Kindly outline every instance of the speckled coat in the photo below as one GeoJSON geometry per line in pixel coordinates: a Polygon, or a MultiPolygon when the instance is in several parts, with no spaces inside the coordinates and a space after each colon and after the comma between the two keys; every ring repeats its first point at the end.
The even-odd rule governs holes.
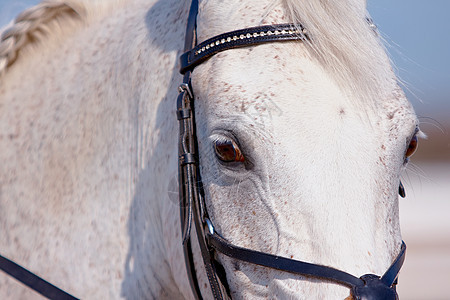
{"type": "MultiPolygon", "coordinates": [[[[49,1],[71,7],[45,21],[32,32],[34,37],[19,49],[17,58],[8,62],[0,81],[0,252],[65,290],[82,299],[192,299],[182,255],[177,192],[177,126],[175,112],[176,87],[182,81],[178,71],[178,57],[182,50],[189,1],[163,0],[135,0],[99,4],[95,2],[49,1]]],[[[295,259],[333,266],[358,276],[371,272],[382,275],[397,254],[401,243],[397,194],[400,175],[405,166],[405,151],[418,125],[414,112],[401,91],[378,39],[366,23],[364,1],[347,0],[338,5],[323,0],[279,1],[201,0],[198,22],[199,41],[227,31],[252,26],[301,20],[314,36],[311,43],[274,43],[220,53],[195,69],[192,77],[195,94],[200,158],[209,214],[220,233],[234,244],[295,259]],[[244,154],[245,162],[224,163],[219,160],[213,146],[218,139],[232,139],[244,154]],[[336,39],[334,51],[327,41],[332,35],[336,39]],[[349,40],[339,45],[339,38],[349,40]]],[[[348,288],[257,267],[218,256],[225,268],[233,297],[237,299],[337,299],[349,296],[348,288]]],[[[31,299],[39,296],[0,273],[0,299],[31,299]]],[[[206,299],[210,292],[196,253],[199,277],[206,299]]]]}

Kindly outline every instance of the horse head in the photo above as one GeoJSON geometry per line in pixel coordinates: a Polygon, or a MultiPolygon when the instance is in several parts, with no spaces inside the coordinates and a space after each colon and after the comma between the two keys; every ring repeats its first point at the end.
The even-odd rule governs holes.
{"type": "MultiPolygon", "coordinates": [[[[309,1],[285,1],[279,4],[268,2],[248,3],[200,1],[197,22],[197,43],[208,41],[206,50],[200,47],[197,52],[208,51],[208,46],[215,47],[213,37],[218,35],[217,44],[226,43],[226,32],[248,27],[291,22],[304,42],[295,41],[266,43],[242,48],[235,46],[211,56],[191,69],[190,83],[195,99],[195,117],[201,179],[209,226],[229,243],[239,247],[290,259],[333,267],[359,277],[365,274],[383,274],[402,251],[398,211],[398,197],[401,173],[417,145],[418,122],[414,112],[399,86],[375,29],[360,1],[326,5],[309,1]]],[[[298,297],[346,297],[349,293],[347,288],[309,276],[301,276],[241,261],[217,251],[217,260],[224,270],[230,295],[237,298],[298,297]]],[[[200,276],[200,287],[207,286],[205,277],[200,276]]]]}

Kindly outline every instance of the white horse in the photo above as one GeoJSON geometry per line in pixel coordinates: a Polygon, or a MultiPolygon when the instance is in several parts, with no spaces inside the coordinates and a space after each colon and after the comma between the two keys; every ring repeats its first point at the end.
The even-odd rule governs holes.
{"type": "MultiPolygon", "coordinates": [[[[181,81],[178,58],[182,51],[190,0],[134,0],[102,1],[48,0],[25,11],[3,35],[0,48],[0,253],[70,293],[84,299],[145,298],[170,299],[193,298],[182,251],[177,185],[178,128],[175,112],[177,86],[181,81]]],[[[198,42],[228,31],[259,25],[293,22],[308,28],[309,42],[273,43],[226,51],[216,55],[196,68],[192,75],[192,85],[196,95],[196,112],[199,155],[208,212],[218,232],[235,245],[299,260],[331,266],[358,276],[367,273],[383,274],[398,254],[401,243],[398,209],[398,189],[400,175],[415,147],[418,122],[413,110],[400,88],[379,38],[369,24],[364,0],[327,1],[323,0],[200,0],[198,20],[198,42]],[[233,162],[223,162],[214,145],[225,141],[243,156],[233,162]]],[[[237,261],[219,254],[234,299],[292,298],[307,299],[337,299],[349,296],[348,288],[330,282],[293,275],[237,261]]],[[[38,295],[1,273],[0,278],[0,299],[31,299],[38,295]]],[[[210,290],[198,251],[194,251],[198,278],[204,297],[209,300],[210,290]]]]}

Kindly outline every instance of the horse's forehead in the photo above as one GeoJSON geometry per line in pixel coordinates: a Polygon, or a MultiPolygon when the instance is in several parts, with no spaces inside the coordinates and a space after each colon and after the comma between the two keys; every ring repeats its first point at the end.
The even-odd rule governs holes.
{"type": "Polygon", "coordinates": [[[385,130],[389,127],[394,127],[398,130],[389,129],[391,134],[397,134],[401,126],[406,126],[408,131],[418,123],[412,107],[398,86],[388,86],[380,94],[386,95],[373,107],[365,107],[359,99],[350,99],[324,70],[319,63],[310,57],[301,44],[278,44],[274,43],[247,49],[237,49],[224,52],[217,55],[196,70],[193,81],[201,96],[201,105],[206,106],[210,116],[225,117],[243,113],[247,116],[251,115],[255,121],[261,122],[261,118],[266,117],[265,123],[270,122],[278,117],[282,119],[288,117],[308,127],[308,122],[320,120],[330,120],[321,127],[334,124],[350,124],[341,121],[349,117],[360,118],[361,123],[376,124],[380,130],[385,130]],[[370,120],[365,120],[370,115],[370,120]]]}
{"type": "Polygon", "coordinates": [[[291,52],[295,51],[284,45],[274,43],[257,46],[252,48],[235,49],[219,53],[203,65],[199,66],[193,76],[193,82],[208,100],[207,105],[217,105],[217,102],[232,104],[238,106],[247,105],[258,106],[262,98],[270,98],[274,100],[282,101],[281,91],[291,88],[289,98],[297,98],[302,95],[296,94],[295,88],[300,87],[310,80],[304,74],[313,68],[311,62],[305,55],[305,51],[300,51],[301,44],[295,46],[296,51],[294,56],[291,52]],[[292,54],[291,58],[287,57],[292,54]]]}

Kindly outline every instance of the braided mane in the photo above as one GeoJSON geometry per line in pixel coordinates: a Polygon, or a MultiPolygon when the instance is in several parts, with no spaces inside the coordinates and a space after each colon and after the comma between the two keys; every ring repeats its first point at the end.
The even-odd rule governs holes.
{"type": "Polygon", "coordinates": [[[52,0],[44,0],[44,1],[20,13],[12,25],[1,33],[0,42],[0,76],[4,74],[9,66],[11,66],[17,59],[22,49],[28,45],[33,44],[40,40],[42,36],[49,33],[51,25],[64,19],[72,19],[81,18],[84,13],[82,6],[70,1],[52,0]]]}

